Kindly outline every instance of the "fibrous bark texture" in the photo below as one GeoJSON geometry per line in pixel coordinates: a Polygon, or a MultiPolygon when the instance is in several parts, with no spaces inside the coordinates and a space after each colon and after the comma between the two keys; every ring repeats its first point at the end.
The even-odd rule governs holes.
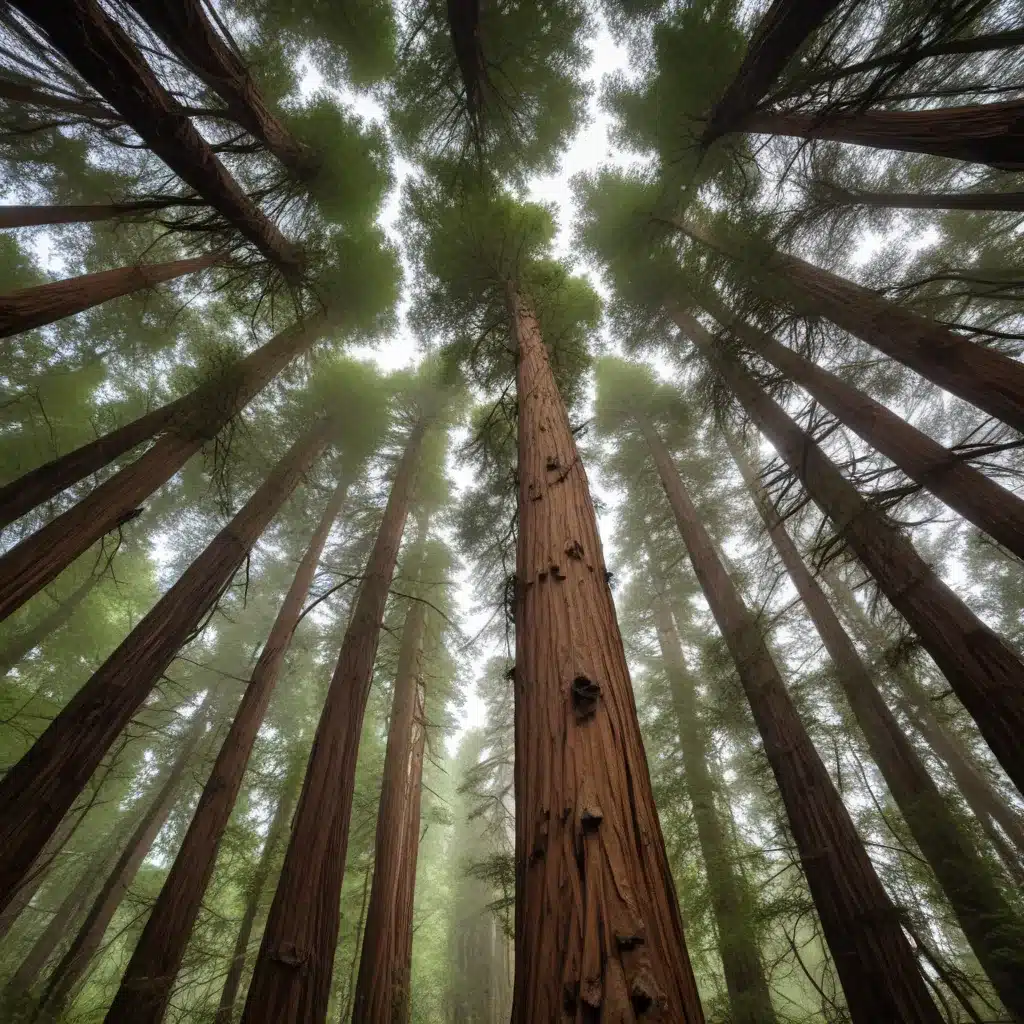
{"type": "Polygon", "coordinates": [[[297,280],[302,270],[298,251],[242,190],[167,90],[162,86],[131,37],[107,15],[97,0],[49,0],[41,4],[33,0],[12,0],[12,5],[39,28],[92,88],[102,96],[124,119],[149,148],[290,279],[297,280]]]}
{"type": "Polygon", "coordinates": [[[693,223],[675,220],[674,224],[694,239],[740,262],[753,288],[774,301],[787,298],[804,311],[824,317],[950,392],[1024,433],[1024,364],[970,340],[861,286],[791,255],[775,252],[751,260],[741,247],[693,223]]]}
{"type": "Polygon", "coordinates": [[[819,367],[765,333],[739,320],[715,297],[708,295],[703,303],[710,313],[740,340],[804,389],[843,423],[889,459],[908,476],[1024,560],[1024,502],[881,404],[828,371],[819,367]]]}
{"type": "Polygon", "coordinates": [[[1018,739],[1024,732],[1024,694],[1019,683],[1024,676],[1024,666],[1018,656],[957,597],[884,514],[872,506],[858,493],[813,441],[755,381],[741,365],[720,355],[710,334],[690,315],[675,309],[673,315],[682,332],[697,345],[755,423],[802,482],[808,493],[831,521],[837,533],[863,563],[894,607],[905,617],[975,721],[992,750],[1018,788],[1024,791],[1024,749],[1018,739]]]}
{"type": "Polygon", "coordinates": [[[509,307],[518,354],[519,512],[515,613],[516,970],[512,1022],[518,1024],[546,1021],[658,1021],[693,1024],[703,1019],[652,792],[629,676],[609,586],[588,483],[536,320],[510,286],[509,307]]]}
{"type": "Polygon", "coordinates": [[[244,1024],[323,1024],[327,1010],[339,922],[339,901],[344,875],[358,748],[383,616],[418,470],[427,421],[423,419],[412,431],[394,477],[384,516],[368,561],[360,592],[352,612],[316,734],[283,868],[263,937],[242,1018],[244,1024]]]}
{"type": "Polygon", "coordinates": [[[1005,1006],[1017,1015],[1024,1015],[1024,927],[968,833],[958,823],[926,767],[885,702],[875,682],[821,588],[805,564],[797,548],[759,486],[754,473],[738,442],[729,436],[730,449],[776,549],[836,669],[836,675],[870,751],[914,839],[939,882],[970,945],[1005,1006]]]}
{"type": "Polygon", "coordinates": [[[868,147],[924,154],[984,164],[1003,170],[1024,169],[1024,101],[1014,101],[949,108],[932,108],[910,111],[873,110],[812,113],[759,111],[748,115],[740,121],[742,131],[845,142],[868,147]]]}
{"type": "Polygon", "coordinates": [[[0,297],[0,338],[5,338],[58,321],[117,297],[152,288],[161,283],[209,268],[222,259],[220,254],[214,254],[156,264],[122,267],[19,290],[0,297]]]}
{"type": "Polygon", "coordinates": [[[804,0],[775,0],[761,19],[751,39],[743,61],[730,85],[710,113],[700,142],[705,148],[718,138],[734,130],[758,105],[801,46],[839,4],[840,0],[819,0],[810,4],[804,0]]]}
{"type": "Polygon", "coordinates": [[[345,500],[347,483],[337,485],[317,526],[257,662],[187,832],[106,1017],[107,1023],[141,1024],[163,1020],[181,962],[215,864],[218,846],[231,814],[257,734],[272,695],[329,534],[345,500]]]}
{"type": "Polygon", "coordinates": [[[0,900],[4,904],[113,743],[197,625],[203,621],[265,527],[328,442],[333,424],[325,419],[301,436],[242,508],[49,725],[33,746],[0,782],[0,900]]]}
{"type": "Polygon", "coordinates": [[[877,1024],[880,1020],[937,1024],[942,1018],[931,997],[900,924],[899,915],[882,886],[842,802],[799,717],[756,622],[742,600],[720,560],[662,440],[648,423],[642,427],[697,577],[734,662],[773,770],[825,937],[839,975],[854,1024],[877,1024]]]}
{"type": "Polygon", "coordinates": [[[106,204],[70,205],[11,205],[0,207],[0,229],[8,229],[56,224],[82,223],[127,218],[181,206],[194,206],[203,201],[183,198],[167,198],[169,199],[106,204]]]}
{"type": "Polygon", "coordinates": [[[406,613],[395,680],[376,830],[373,879],[361,949],[360,964],[353,1005],[353,1019],[361,1024],[399,1024],[408,978],[394,976],[405,955],[405,935],[400,935],[402,918],[412,915],[412,906],[405,907],[404,897],[413,897],[413,888],[402,885],[405,861],[417,851],[419,835],[408,835],[410,766],[427,605],[415,600],[406,613]]]}
{"type": "Polygon", "coordinates": [[[710,770],[708,738],[699,716],[695,683],[685,660],[679,635],[669,604],[662,594],[654,597],[653,611],[661,655],[671,687],[687,792],[691,802],[708,883],[733,1024],[774,1024],[776,1018],[758,946],[753,906],[733,856],[716,802],[716,786],[710,770]]]}
{"type": "Polygon", "coordinates": [[[201,386],[180,402],[165,408],[173,412],[169,422],[158,412],[126,426],[52,462],[0,490],[0,507],[7,516],[27,511],[18,492],[22,481],[32,494],[49,496],[142,441],[142,429],[163,432],[154,445],[141,457],[105,481],[81,501],[0,557],[0,621],[10,615],[51,581],[101,537],[134,518],[142,510],[137,506],[168,480],[292,360],[316,341],[328,320],[322,316],[294,325],[241,361],[229,379],[218,379],[201,386]]]}

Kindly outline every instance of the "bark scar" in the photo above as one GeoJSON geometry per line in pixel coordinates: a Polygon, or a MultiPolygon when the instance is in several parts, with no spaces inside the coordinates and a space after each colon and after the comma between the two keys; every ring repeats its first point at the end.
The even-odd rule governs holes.
{"type": "Polygon", "coordinates": [[[577,721],[584,721],[596,713],[597,707],[601,692],[600,684],[580,674],[572,682],[572,701],[577,721]]]}

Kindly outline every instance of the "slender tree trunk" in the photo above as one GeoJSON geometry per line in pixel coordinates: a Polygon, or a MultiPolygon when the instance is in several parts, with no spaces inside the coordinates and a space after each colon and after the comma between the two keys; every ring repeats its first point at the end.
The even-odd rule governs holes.
{"type": "Polygon", "coordinates": [[[828,200],[836,205],[849,206],[860,205],[874,208],[985,211],[1002,211],[1017,212],[1024,211],[1024,192],[1017,191],[995,192],[954,192],[950,193],[932,192],[919,193],[901,192],[872,192],[831,187],[828,191],[828,200]]]}
{"type": "Polygon", "coordinates": [[[197,746],[204,734],[208,713],[202,708],[195,712],[195,720],[185,737],[170,769],[161,781],[155,797],[108,875],[69,948],[49,979],[40,1004],[43,1018],[47,1020],[58,1020],[69,1004],[73,991],[99,948],[108,926],[178,799],[181,782],[197,746]]]}
{"type": "Polygon", "coordinates": [[[305,759],[296,756],[285,779],[257,867],[247,893],[245,907],[228,972],[222,991],[214,1024],[231,1024],[253,929],[262,896],[269,878],[273,861],[288,833],[292,815],[298,796],[306,763],[305,759]]]}
{"type": "Polygon", "coordinates": [[[396,998],[399,994],[399,979],[393,976],[393,971],[402,958],[398,933],[399,919],[406,909],[400,900],[404,895],[400,887],[405,859],[416,846],[405,831],[408,814],[410,760],[426,618],[426,605],[414,600],[406,612],[394,688],[376,830],[373,880],[363,939],[352,1016],[362,1024],[398,1024],[396,998]]]}
{"type": "Polygon", "coordinates": [[[788,254],[758,252],[750,259],[742,247],[694,224],[673,219],[672,223],[692,238],[738,261],[742,266],[755,290],[774,301],[787,297],[803,311],[822,316],[941,387],[1024,433],[1024,364],[974,342],[863,287],[788,254]]]}
{"type": "Polygon", "coordinates": [[[70,98],[50,93],[32,85],[0,79],[0,98],[16,104],[29,105],[76,115],[89,120],[121,122],[121,118],[115,111],[95,101],[84,98],[70,98]]]}
{"type": "Polygon", "coordinates": [[[819,367],[765,333],[741,321],[716,297],[709,294],[701,299],[706,309],[744,343],[804,389],[844,424],[891,461],[909,477],[1019,557],[1024,559],[1024,502],[881,404],[828,371],[819,367]]]}
{"type": "Polygon", "coordinates": [[[510,285],[508,306],[517,351],[519,519],[515,611],[516,972],[512,1022],[669,1020],[697,1024],[703,1020],[658,817],[588,483],[535,317],[510,285]]]}
{"type": "Polygon", "coordinates": [[[721,562],[663,442],[649,424],[642,424],[648,445],[703,592],[736,665],[782,797],[807,880],[855,1024],[876,1024],[881,1021],[938,1023],[942,1018],[931,998],[900,924],[899,915],[878,879],[847,812],[798,715],[757,624],[740,597],[721,562]]]}
{"type": "Polygon", "coordinates": [[[297,179],[302,180],[317,168],[313,152],[293,136],[268,106],[242,60],[221,37],[207,16],[201,0],[180,0],[172,5],[160,0],[129,0],[131,5],[175,55],[184,61],[208,87],[225,101],[230,116],[250,134],[264,143],[269,151],[280,160],[297,179]]]}
{"type": "Polygon", "coordinates": [[[751,115],[807,39],[839,5],[840,0],[819,0],[810,4],[804,0],[775,0],[761,19],[752,36],[743,62],[723,95],[710,112],[701,140],[702,147],[707,148],[713,141],[734,130],[751,115]]]}
{"type": "Polygon", "coordinates": [[[242,1018],[244,1024],[322,1024],[326,1017],[339,923],[339,902],[344,876],[358,749],[381,624],[419,466],[428,421],[422,418],[411,434],[395,474],[385,513],[366,567],[365,576],[347,628],[316,735],[279,883],[274,897],[242,1018]]]}
{"type": "Polygon", "coordinates": [[[108,750],[182,646],[212,608],[259,536],[328,442],[333,427],[330,420],[321,420],[297,441],[244,506],[64,708],[25,755],[0,782],[0,898],[4,904],[108,750]]]}
{"type": "Polygon", "coordinates": [[[46,615],[14,636],[0,652],[0,677],[4,676],[27,655],[68,622],[99,581],[100,577],[91,573],[73,592],[61,601],[46,615]]]}
{"type": "Polygon", "coordinates": [[[164,433],[145,454],[96,487],[86,498],[0,556],[0,620],[6,618],[47,585],[100,538],[132,520],[140,511],[139,504],[165,483],[289,363],[316,341],[329,320],[318,317],[283,330],[262,348],[243,359],[232,375],[203,384],[188,396],[49,463],[0,489],[0,523],[25,513],[27,500],[46,499],[157,433],[164,433]],[[22,487],[32,498],[21,498],[22,487]]]}
{"type": "Polygon", "coordinates": [[[122,219],[178,207],[204,205],[203,201],[178,197],[164,200],[151,200],[121,203],[77,205],[10,205],[0,207],[0,229],[9,229],[57,224],[57,225],[122,219]]]}
{"type": "Polygon", "coordinates": [[[0,338],[5,338],[58,321],[115,298],[152,288],[161,283],[209,268],[224,258],[219,252],[198,257],[148,265],[128,266],[19,290],[0,297],[0,338]]]}
{"type": "Polygon", "coordinates": [[[821,588],[801,558],[799,551],[759,486],[749,461],[737,442],[727,434],[730,450],[774,545],[836,669],[836,675],[874,759],[914,839],[931,868],[977,958],[1005,1006],[1016,1016],[1024,1018],[1024,924],[1004,895],[968,833],[960,827],[926,767],[885,702],[872,677],[821,588]]]}
{"type": "Polygon", "coordinates": [[[353,946],[354,952],[349,968],[344,998],[338,1018],[338,1024],[347,1024],[351,1019],[352,1005],[359,963],[359,950],[364,932],[369,893],[371,887],[373,868],[373,862],[371,858],[367,863],[364,872],[360,910],[353,939],[353,946]]]}
{"type": "Polygon", "coordinates": [[[741,365],[720,355],[712,338],[692,317],[677,310],[673,315],[684,334],[695,342],[750,416],[802,482],[807,491],[832,522],[837,534],[854,552],[877,582],[881,591],[909,623],[975,721],[995,755],[1017,787],[1024,792],[1024,749],[1018,739],[1024,732],[1024,693],[1019,685],[1024,668],[1017,654],[958,598],[886,516],[868,503],[834,466],[809,436],[761,389],[741,365]]]}
{"type": "Polygon", "coordinates": [[[218,847],[234,806],[255,740],[275,687],[331,528],[339,515],[347,493],[347,480],[338,483],[316,528],[255,667],[182,844],[134,952],[106,1018],[108,1024],[158,1023],[163,1020],[181,962],[214,868],[218,847]]]}
{"type": "Polygon", "coordinates": [[[710,772],[708,743],[698,712],[695,684],[685,661],[679,636],[669,608],[661,594],[654,598],[653,609],[661,656],[670,682],[687,790],[692,806],[712,904],[733,1024],[774,1024],[776,1019],[755,933],[753,909],[730,853],[729,844],[715,805],[716,787],[710,772]]]}
{"type": "Polygon", "coordinates": [[[301,262],[298,251],[245,193],[217,158],[212,149],[158,79],[129,35],[105,13],[98,0],[50,0],[42,5],[35,0],[12,0],[12,5],[39,28],[86,82],[110,104],[158,157],[196,191],[288,278],[297,282],[301,273],[301,262]]]}
{"type": "Polygon", "coordinates": [[[1013,100],[960,107],[903,111],[873,109],[858,111],[829,111],[817,113],[781,112],[754,112],[740,119],[741,130],[750,133],[779,135],[844,142],[873,148],[924,154],[984,164],[1007,171],[1024,169],[1024,101],[1013,100]]]}

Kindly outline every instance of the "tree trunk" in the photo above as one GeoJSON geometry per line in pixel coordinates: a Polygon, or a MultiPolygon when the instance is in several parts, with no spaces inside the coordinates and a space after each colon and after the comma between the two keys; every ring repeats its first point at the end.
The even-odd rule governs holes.
{"type": "Polygon", "coordinates": [[[663,841],[588,483],[535,317],[510,284],[508,306],[517,351],[519,520],[515,609],[516,972],[512,1024],[574,1020],[703,1022],[703,1016],[686,947],[672,878],[663,841]]]}
{"type": "Polygon", "coordinates": [[[701,146],[706,149],[715,140],[734,130],[750,116],[807,39],[839,5],[840,0],[819,0],[810,4],[804,0],[775,0],[759,22],[752,36],[744,59],[731,83],[711,111],[701,139],[701,146]]]}
{"type": "Polygon", "coordinates": [[[995,192],[912,193],[906,192],[872,192],[831,187],[828,191],[828,200],[837,205],[860,205],[874,208],[1019,212],[1024,210],[1024,192],[1017,191],[995,192]]]}
{"type": "Polygon", "coordinates": [[[398,1024],[399,979],[392,975],[405,950],[399,950],[399,919],[408,909],[399,901],[404,895],[400,885],[405,868],[404,859],[416,850],[417,844],[405,831],[408,814],[410,764],[426,617],[426,604],[414,600],[406,611],[394,688],[376,830],[373,880],[361,950],[360,964],[353,1005],[353,1018],[361,1024],[398,1024]]]}
{"type": "Polygon", "coordinates": [[[739,121],[740,130],[748,133],[778,135],[843,142],[879,149],[917,153],[984,164],[1006,171],[1024,170],[1024,101],[1014,100],[959,107],[902,111],[871,109],[859,111],[789,112],[753,112],[739,121]]]}
{"type": "Polygon", "coordinates": [[[847,812],[798,715],[755,620],[742,601],[723,566],[663,442],[649,424],[642,424],[648,445],[703,592],[731,654],[759,730],[766,755],[775,775],[813,899],[855,1024],[876,1024],[881,1021],[940,1023],[941,1017],[931,998],[900,924],[899,915],[878,879],[847,812]]]}
{"type": "Polygon", "coordinates": [[[45,640],[64,626],[100,580],[99,576],[91,573],[75,590],[35,623],[15,635],[0,653],[0,677],[4,676],[45,640]]]}
{"type": "Polygon", "coordinates": [[[247,195],[218,159],[211,148],[158,79],[129,35],[106,14],[97,0],[49,0],[44,5],[32,0],[12,0],[12,5],[39,28],[86,82],[110,104],[151,150],[228,221],[291,281],[297,282],[301,275],[301,260],[298,251],[247,195]]]}
{"type": "Polygon", "coordinates": [[[177,800],[179,787],[194,752],[204,734],[207,717],[205,709],[201,708],[194,713],[194,721],[185,737],[170,769],[161,781],[155,798],[139,822],[128,843],[109,873],[69,948],[49,979],[40,1003],[43,1020],[58,1020],[69,1004],[74,989],[99,948],[107,928],[177,800]]]}
{"type": "Polygon", "coordinates": [[[0,898],[4,904],[110,747],[175,656],[215,604],[259,536],[330,439],[332,423],[322,419],[294,444],[248,501],[49,725],[33,746],[0,782],[0,898]]]}
{"type": "Polygon", "coordinates": [[[0,338],[5,338],[58,321],[115,298],[152,288],[161,283],[209,268],[224,258],[221,253],[215,253],[199,257],[154,264],[122,267],[19,290],[0,297],[0,338]]]}
{"type": "Polygon", "coordinates": [[[31,85],[0,79],[0,98],[11,103],[37,106],[76,115],[88,120],[121,122],[121,118],[115,111],[93,100],[84,98],[70,98],[50,93],[31,85]]]}
{"type": "Polygon", "coordinates": [[[1024,792],[1024,749],[1018,739],[1024,732],[1024,695],[1019,684],[1024,670],[1019,657],[957,597],[885,515],[869,504],[841,474],[809,436],[761,389],[743,367],[720,356],[711,336],[689,315],[677,310],[673,314],[683,333],[694,341],[749,415],[802,482],[807,491],[832,522],[837,534],[864,564],[888,599],[909,623],[975,721],[995,755],[1017,787],[1024,792]]]}
{"type": "Polygon", "coordinates": [[[754,912],[742,879],[730,854],[730,847],[715,805],[716,787],[710,772],[708,742],[698,711],[695,683],[686,664],[678,632],[665,598],[659,594],[654,597],[653,609],[660,650],[671,688],[687,791],[692,805],[713,911],[733,1024],[774,1024],[776,1017],[762,963],[754,925],[754,912]]]}
{"type": "Polygon", "coordinates": [[[909,477],[1019,557],[1024,560],[1024,502],[881,404],[828,371],[819,367],[765,333],[741,321],[715,296],[709,294],[700,300],[707,310],[742,342],[805,390],[844,424],[891,461],[909,477]]]}
{"type": "Polygon", "coordinates": [[[269,878],[273,861],[287,835],[306,765],[306,758],[295,756],[285,779],[263,849],[248,892],[243,915],[215,1019],[215,1024],[231,1024],[253,928],[263,893],[269,878]]]}
{"type": "Polygon", "coordinates": [[[206,204],[201,200],[182,198],[106,204],[70,205],[16,205],[0,206],[0,229],[9,229],[47,225],[92,222],[129,218],[142,214],[152,213],[176,207],[192,207],[206,204]]]}
{"type": "Polygon", "coordinates": [[[691,237],[741,263],[755,290],[772,301],[789,298],[803,311],[822,316],[941,387],[1024,433],[1024,364],[974,342],[859,285],[792,256],[775,251],[769,254],[758,251],[752,260],[740,246],[690,222],[672,220],[673,224],[691,237]]]}
{"type": "Polygon", "coordinates": [[[119,528],[140,513],[139,504],[165,483],[286,366],[315,342],[329,320],[321,316],[282,331],[259,350],[246,357],[226,379],[219,378],[200,386],[190,395],[51,462],[0,489],[0,520],[28,511],[20,494],[22,486],[34,498],[46,499],[139,443],[160,431],[166,431],[146,453],[97,487],[84,499],[0,557],[0,621],[29,600],[105,534],[119,528]]]}
{"type": "Polygon", "coordinates": [[[359,963],[359,951],[365,926],[365,918],[372,878],[373,868],[373,860],[369,859],[364,870],[360,910],[352,942],[354,951],[349,968],[344,997],[338,1017],[338,1024],[348,1024],[351,1020],[352,1005],[359,963]]]}
{"type": "Polygon", "coordinates": [[[226,102],[229,115],[251,135],[264,143],[297,180],[303,180],[317,169],[313,152],[293,136],[268,106],[244,63],[222,38],[207,16],[201,0],[181,0],[173,5],[160,0],[129,0],[130,4],[171,51],[177,56],[215,93],[226,102]]]}
{"type": "Polygon", "coordinates": [[[330,532],[347,495],[347,480],[338,483],[316,528],[255,667],[182,844],[142,934],[107,1015],[106,1023],[159,1024],[163,1019],[202,900],[214,868],[218,847],[234,806],[253,747],[330,532]]]}
{"type": "Polygon", "coordinates": [[[806,566],[781,520],[770,506],[739,443],[727,434],[730,450],[773,543],[835,667],[836,676],[875,761],[913,837],[935,875],[971,947],[1004,1004],[1015,1016],[1024,1018],[1024,926],[984,862],[970,835],[958,825],[949,807],[914,748],[893,715],[823,591],[806,566]]]}
{"type": "Polygon", "coordinates": [[[339,922],[339,901],[344,875],[358,749],[384,610],[392,579],[420,461],[428,421],[422,418],[412,431],[395,474],[383,519],[365,569],[365,576],[345,634],[315,738],[282,872],[267,922],[242,1018],[244,1024],[322,1024],[326,1016],[339,922]]]}

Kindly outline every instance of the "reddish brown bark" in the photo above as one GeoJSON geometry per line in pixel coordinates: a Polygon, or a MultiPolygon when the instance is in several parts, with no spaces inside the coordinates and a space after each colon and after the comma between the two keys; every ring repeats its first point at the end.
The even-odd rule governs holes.
{"type": "Polygon", "coordinates": [[[516,970],[512,1022],[518,1024],[546,1021],[659,1021],[694,1024],[703,1020],[657,814],[588,483],[536,319],[510,287],[509,309],[517,351],[519,519],[515,614],[516,970]]]}
{"type": "Polygon", "coordinates": [[[281,121],[270,109],[244,63],[223,39],[208,17],[200,0],[180,0],[172,5],[159,0],[129,0],[131,5],[175,55],[184,61],[208,87],[225,101],[230,116],[249,133],[264,143],[298,180],[306,179],[316,168],[316,160],[311,150],[292,135],[281,121]]]}
{"type": "Polygon", "coordinates": [[[774,1024],[776,1019],[756,937],[754,910],[737,867],[716,805],[716,787],[709,768],[709,745],[698,711],[695,683],[685,660],[679,635],[670,608],[661,594],[654,597],[653,612],[662,659],[671,688],[687,791],[691,803],[708,884],[733,1024],[774,1024]]]}
{"type": "Polygon", "coordinates": [[[877,877],[850,818],[797,713],[754,618],[744,604],[720,560],[663,442],[649,424],[643,424],[644,434],[700,585],[733,659],[764,744],[764,750],[776,778],[812,896],[855,1024],[876,1024],[882,1020],[936,1024],[942,1019],[918,970],[914,954],[901,929],[899,915],[877,877]]]}
{"type": "Polygon", "coordinates": [[[913,837],[938,880],[971,947],[1005,1006],[1017,1015],[1024,1015],[1024,924],[1008,903],[971,837],[957,822],[922,760],[886,704],[872,676],[784,526],[760,488],[746,456],[734,439],[727,436],[729,447],[775,547],[835,667],[836,676],[875,761],[913,837]]]}
{"type": "Polygon", "coordinates": [[[32,747],[0,782],[0,899],[4,904],[110,747],[185,642],[209,612],[259,536],[329,440],[333,424],[323,419],[294,444],[248,501],[57,716],[32,747]]]}
{"type": "Polygon", "coordinates": [[[971,341],[848,280],[814,266],[798,258],[781,252],[747,254],[740,246],[693,223],[673,219],[672,223],[692,238],[740,262],[756,290],[773,301],[789,298],[806,312],[822,316],[938,385],[1024,433],[1024,364],[971,341]]]}
{"type": "Polygon", "coordinates": [[[46,225],[91,222],[128,218],[182,206],[194,206],[201,202],[182,198],[107,204],[34,206],[22,205],[0,206],[0,229],[8,229],[46,225]]]}
{"type": "Polygon", "coordinates": [[[745,57],[730,85],[711,111],[700,144],[705,148],[718,138],[734,130],[757,106],[806,40],[826,19],[839,4],[840,0],[820,0],[810,3],[805,0],[775,0],[761,19],[751,38],[745,57]]]}
{"type": "Polygon", "coordinates": [[[844,424],[888,458],[908,476],[1024,560],[1024,502],[881,404],[828,371],[819,367],[765,333],[741,321],[716,297],[710,294],[701,298],[705,308],[747,346],[803,388],[844,424]]]}
{"type": "Polygon", "coordinates": [[[347,495],[347,482],[337,485],[315,530],[262,651],[178,853],[138,943],[105,1020],[110,1024],[122,1021],[128,1024],[158,1023],[163,1020],[181,962],[214,867],[219,844],[241,786],[248,761],[329,534],[347,495]]]}
{"type": "Polygon", "coordinates": [[[908,111],[873,110],[815,113],[783,112],[753,112],[739,121],[740,130],[750,133],[778,135],[843,142],[875,148],[924,154],[984,164],[1003,170],[1024,170],[1024,101],[1016,100],[959,107],[908,111]]]}
{"type": "Polygon", "coordinates": [[[311,1024],[325,1020],[339,925],[339,901],[344,875],[358,749],[381,625],[416,478],[427,422],[422,419],[411,433],[394,478],[384,516],[368,560],[360,592],[352,612],[316,734],[282,872],[268,918],[242,1018],[243,1024],[311,1024]]]}
{"type": "Polygon", "coordinates": [[[757,384],[742,366],[719,355],[711,335],[689,315],[678,310],[672,313],[682,332],[697,345],[752,419],[799,478],[810,495],[832,522],[836,531],[874,577],[880,589],[912,627],[974,719],[993,752],[1017,787],[1024,792],[1024,749],[1018,739],[1024,732],[1024,695],[1019,684],[1024,675],[1021,659],[954,594],[890,520],[864,499],[801,428],[757,384]]]}
{"type": "Polygon", "coordinates": [[[199,257],[148,265],[128,266],[19,290],[0,297],[0,338],[5,338],[58,321],[115,298],[152,288],[161,283],[215,266],[224,257],[216,253],[199,257]]]}
{"type": "Polygon", "coordinates": [[[404,989],[394,974],[395,967],[403,959],[404,948],[399,952],[399,917],[412,910],[399,901],[404,895],[401,884],[406,859],[418,846],[406,832],[408,814],[410,763],[426,616],[426,605],[415,600],[406,613],[395,680],[376,830],[373,879],[360,956],[360,964],[354,998],[353,1019],[365,1024],[398,1024],[399,1014],[396,999],[404,989]]]}
{"type": "Polygon", "coordinates": [[[837,205],[860,205],[875,208],[1020,212],[1024,210],[1024,192],[1015,191],[997,192],[982,192],[928,193],[854,191],[835,188],[828,191],[828,201],[837,205]]]}
{"type": "Polygon", "coordinates": [[[38,27],[85,81],[111,105],[143,140],[149,148],[289,278],[297,281],[302,268],[298,250],[244,193],[185,114],[157,78],[130,36],[106,14],[97,0],[50,0],[42,5],[33,0],[12,0],[13,6],[38,27]]]}
{"type": "Polygon", "coordinates": [[[74,989],[100,946],[108,926],[178,798],[178,791],[187,767],[204,733],[207,720],[206,711],[201,708],[194,714],[194,719],[167,774],[160,782],[158,791],[105,880],[75,938],[50,977],[40,1003],[44,1020],[58,1020],[70,1002],[74,989]]]}
{"type": "Polygon", "coordinates": [[[295,754],[284,782],[259,861],[247,892],[243,915],[215,1019],[215,1024],[231,1024],[253,929],[263,893],[270,875],[273,861],[287,835],[296,801],[298,797],[307,760],[295,754]]]}
{"type": "Polygon", "coordinates": [[[229,379],[217,379],[201,386],[180,402],[176,402],[48,464],[0,490],[0,519],[27,511],[18,493],[22,483],[33,496],[49,497],[147,438],[140,436],[145,429],[153,433],[165,428],[164,414],[173,412],[169,427],[146,453],[93,490],[90,495],[0,557],[0,620],[5,619],[48,584],[101,537],[134,518],[140,503],[167,481],[287,365],[316,341],[329,319],[324,315],[286,329],[257,351],[243,359],[229,379]]]}

